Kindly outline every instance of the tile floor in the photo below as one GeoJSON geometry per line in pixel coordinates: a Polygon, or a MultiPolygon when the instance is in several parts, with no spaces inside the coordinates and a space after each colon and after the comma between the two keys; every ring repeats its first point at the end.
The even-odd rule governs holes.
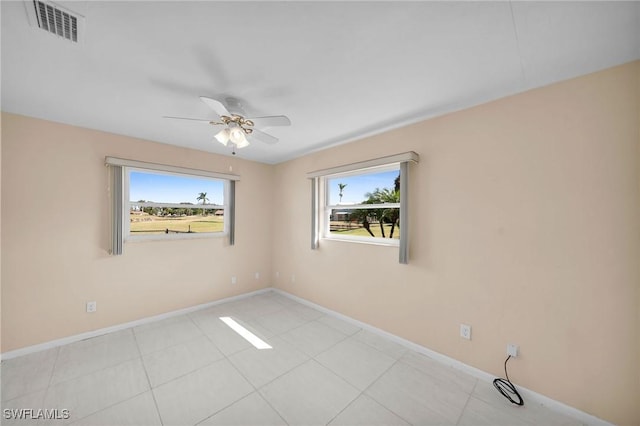
{"type": "Polygon", "coordinates": [[[579,425],[579,421],[532,403],[521,408],[510,405],[492,386],[370,332],[296,302],[275,292],[269,292],[207,309],[1,362],[2,409],[30,408],[67,409],[71,417],[67,420],[31,421],[6,419],[3,411],[2,424],[73,425],[367,425],[579,425]],[[230,316],[271,345],[272,349],[257,350],[221,321],[221,316],[230,316]]]}

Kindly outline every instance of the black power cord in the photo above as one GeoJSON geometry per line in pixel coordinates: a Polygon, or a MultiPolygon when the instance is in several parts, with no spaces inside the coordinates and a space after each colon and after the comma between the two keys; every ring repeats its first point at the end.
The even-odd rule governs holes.
{"type": "Polygon", "coordinates": [[[512,403],[522,407],[525,403],[515,387],[510,381],[508,377],[507,368],[507,363],[511,357],[510,354],[505,361],[504,365],[506,380],[501,378],[494,379],[493,384],[496,389],[506,398],[512,403]],[[512,397],[512,396],[518,397],[516,401],[512,397]]]}

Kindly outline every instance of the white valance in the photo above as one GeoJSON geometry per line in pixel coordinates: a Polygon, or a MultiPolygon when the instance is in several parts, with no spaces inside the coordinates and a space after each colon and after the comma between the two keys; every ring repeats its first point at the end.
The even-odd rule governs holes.
{"type": "Polygon", "coordinates": [[[412,151],[403,153],[397,154],[359,162],[319,170],[307,173],[307,178],[313,178],[347,172],[351,171],[392,164],[397,164],[405,162],[419,163],[419,155],[412,151]]]}
{"type": "Polygon", "coordinates": [[[113,157],[105,157],[105,164],[124,167],[131,167],[143,169],[177,173],[192,175],[236,181],[240,180],[240,176],[233,174],[214,172],[204,170],[187,168],[183,167],[146,162],[134,160],[124,159],[113,157]]]}

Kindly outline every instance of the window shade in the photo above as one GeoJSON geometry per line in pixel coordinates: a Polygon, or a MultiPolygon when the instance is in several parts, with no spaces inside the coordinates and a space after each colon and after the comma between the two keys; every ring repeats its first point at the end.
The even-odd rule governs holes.
{"type": "Polygon", "coordinates": [[[318,217],[318,191],[317,191],[319,182],[317,177],[311,178],[311,210],[312,214],[311,221],[311,249],[314,250],[318,249],[319,236],[318,217]]]}
{"type": "Polygon", "coordinates": [[[400,226],[399,257],[399,264],[408,264],[409,253],[408,252],[409,237],[408,228],[408,204],[409,200],[408,191],[408,162],[402,162],[400,165],[400,216],[399,220],[400,226]]]}
{"type": "Polygon", "coordinates": [[[122,255],[123,251],[123,219],[124,215],[123,200],[123,167],[115,165],[109,165],[110,172],[111,220],[111,247],[110,251],[111,255],[122,255]]]}
{"type": "Polygon", "coordinates": [[[229,231],[228,229],[229,235],[229,245],[235,245],[235,185],[235,181],[231,180],[229,183],[228,211],[229,231]]]}

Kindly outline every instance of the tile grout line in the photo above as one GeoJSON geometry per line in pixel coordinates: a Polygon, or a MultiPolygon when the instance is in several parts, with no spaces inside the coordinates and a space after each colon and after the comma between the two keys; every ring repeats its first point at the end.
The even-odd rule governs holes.
{"type": "MultiPolygon", "coordinates": [[[[245,377],[231,361],[227,355],[213,342],[208,334],[191,318],[190,319],[196,326],[205,336],[208,341],[223,355],[223,358],[213,362],[207,365],[211,365],[214,363],[219,361],[226,360],[236,371],[250,386],[254,388],[253,392],[243,396],[236,400],[235,400],[206,417],[196,422],[195,425],[198,425],[236,403],[241,400],[245,398],[252,393],[257,391],[256,387],[245,377]]],[[[181,376],[179,377],[183,377],[185,376],[206,367],[202,367],[198,369],[181,376]]],[[[237,351],[230,355],[241,352],[242,351],[237,351]]],[[[170,381],[174,381],[174,379],[170,381]]]]}
{"type": "Polygon", "coordinates": [[[285,424],[285,425],[289,426],[290,425],[279,411],[257,390],[256,389],[256,394],[270,407],[282,420],[285,424]]]}
{"type": "MultiPolygon", "coordinates": [[[[137,356],[130,357],[132,358],[123,359],[119,361],[114,364],[108,365],[98,369],[81,374],[77,376],[56,382],[53,386],[56,386],[60,384],[67,383],[71,381],[76,380],[89,375],[104,371],[105,370],[119,366],[127,362],[137,359],[137,356]]],[[[66,345],[58,347],[61,348],[66,346],[66,345]]],[[[103,336],[97,336],[98,338],[103,336]]],[[[135,336],[134,341],[135,343],[135,336]]],[[[137,349],[137,343],[136,346],[137,349]]]]}
{"type": "MultiPolygon", "coordinates": [[[[364,331],[368,331],[360,328],[360,332],[354,333],[353,337],[358,341],[388,356],[397,360],[398,360],[404,356],[409,351],[408,349],[403,347],[403,352],[397,358],[388,353],[387,353],[383,350],[364,340],[359,339],[355,337],[357,335],[364,331]]],[[[402,346],[394,342],[390,342],[396,345],[402,347],[402,346]]],[[[380,336],[378,336],[373,335],[377,338],[380,336]]]]}
{"type": "Polygon", "coordinates": [[[330,423],[341,413],[357,399],[359,398],[362,393],[356,386],[352,384],[343,377],[313,358],[308,361],[314,362],[322,368],[324,368],[336,377],[346,384],[354,389],[359,392],[353,399],[346,404],[346,406],[330,419],[325,425],[327,425],[330,423]]]}
{"type": "MultiPolygon", "coordinates": [[[[262,395],[259,390],[278,378],[281,377],[305,362],[308,360],[305,360],[304,362],[293,367],[289,370],[271,381],[270,381],[259,387],[256,387],[231,360],[225,354],[225,357],[231,366],[254,388],[253,392],[242,397],[223,408],[212,414],[209,418],[219,413],[234,404],[250,395],[252,393],[255,393],[265,401],[284,422],[288,425],[288,423],[283,417],[281,413],[267,400],[262,395]]],[[[244,351],[244,350],[233,353],[229,356],[231,356],[244,351]]],[[[250,350],[254,348],[248,348],[245,350],[250,350]]],[[[207,419],[204,419],[198,423],[200,423],[207,419]]]]}
{"type": "Polygon", "coordinates": [[[198,425],[210,418],[216,415],[226,409],[230,407],[241,400],[247,397],[253,393],[255,393],[266,402],[283,421],[287,426],[288,423],[282,416],[260,393],[258,389],[238,368],[230,359],[229,357],[241,352],[252,349],[253,348],[248,348],[240,350],[228,355],[221,351],[204,331],[192,320],[195,325],[204,333],[206,337],[218,350],[222,354],[224,358],[236,371],[254,390],[250,393],[232,402],[226,406],[197,422],[196,425],[198,425]]]}
{"type": "MultiPolygon", "coordinates": [[[[272,406],[270,402],[265,399],[261,394],[258,387],[255,386],[240,370],[231,360],[227,358],[229,363],[255,390],[251,393],[255,393],[266,402],[288,426],[288,422],[284,419],[279,411],[272,406]]],[[[234,401],[233,403],[228,406],[235,404],[238,401],[234,401]]],[[[223,410],[214,413],[214,415],[218,413],[223,410]]],[[[261,386],[260,388],[265,386],[265,385],[261,386]]],[[[296,368],[297,366],[292,368],[296,368]]],[[[247,396],[249,395],[245,395],[245,397],[247,396]]],[[[247,348],[250,349],[252,348],[247,348]]],[[[235,352],[238,353],[240,352],[235,352]]]]}
{"type": "MultiPolygon", "coordinates": [[[[261,394],[260,390],[306,363],[312,361],[316,362],[320,366],[325,367],[314,358],[314,357],[301,350],[294,344],[288,343],[282,336],[296,329],[315,321],[316,321],[323,316],[313,319],[308,319],[301,316],[301,319],[305,320],[305,322],[296,327],[275,334],[268,339],[279,338],[291,345],[294,349],[302,354],[306,357],[301,363],[296,364],[286,371],[260,386],[261,387],[257,387],[246,378],[238,369],[229,358],[234,355],[241,352],[253,349],[251,348],[243,349],[228,355],[224,354],[225,357],[234,368],[254,387],[255,391],[282,419],[287,425],[288,423],[277,409],[261,394]]],[[[344,338],[329,347],[332,347],[349,338],[350,336],[329,326],[328,327],[344,335],[344,338]]],[[[328,370],[349,385],[353,386],[342,377],[330,369],[328,370]]],[[[285,309],[290,311],[291,307],[286,305],[284,309],[276,312],[281,312],[285,309]]],[[[218,413],[224,409],[224,408],[210,416],[208,418],[218,413]]],[[[205,420],[204,418],[200,423],[205,420]]]]}
{"type": "MultiPolygon", "coordinates": [[[[393,411],[369,395],[365,393],[368,389],[372,387],[375,383],[379,381],[381,377],[385,375],[389,370],[399,362],[396,358],[394,362],[386,369],[374,380],[362,390],[360,392],[351,402],[331,419],[327,424],[328,425],[343,412],[350,406],[359,398],[363,396],[370,398],[384,408],[391,412],[399,418],[406,422],[404,418],[393,411]]],[[[329,367],[327,367],[332,371],[329,367]]],[[[347,380],[343,378],[343,380],[347,380]]],[[[410,424],[409,422],[406,423],[410,424]]]]}
{"type": "MultiPolygon", "coordinates": [[[[56,385],[63,383],[67,383],[74,380],[109,369],[110,368],[114,368],[126,363],[139,359],[141,364],[146,375],[146,371],[144,368],[144,363],[141,357],[139,356],[124,360],[116,364],[99,369],[76,377],[63,381],[56,383],[56,385]]],[[[75,423],[90,416],[108,409],[137,397],[151,390],[149,387],[149,390],[143,391],[130,397],[107,406],[103,407],[98,410],[92,412],[69,423],[71,425],[75,423]]],[[[132,330],[131,330],[138,353],[140,353],[137,343],[135,339],[135,335],[132,330]]],[[[148,381],[148,375],[147,378],[148,381]]]]}
{"type": "MultiPolygon", "coordinates": [[[[315,357],[344,341],[354,336],[358,333],[361,329],[351,335],[347,334],[328,325],[322,324],[345,336],[343,338],[319,353],[312,356],[301,350],[294,344],[289,343],[296,350],[306,356],[307,358],[300,363],[295,365],[288,370],[269,381],[258,387],[254,386],[235,365],[231,360],[230,357],[236,354],[247,350],[251,350],[252,348],[243,349],[228,355],[222,353],[229,362],[239,373],[246,380],[254,387],[255,391],[282,419],[287,425],[288,423],[277,409],[261,394],[260,390],[299,367],[311,361],[315,362],[322,367],[326,368],[337,377],[349,385],[355,387],[340,375],[315,359],[315,357]]],[[[294,330],[313,322],[319,322],[318,319],[325,315],[319,317],[314,319],[308,319],[300,316],[305,322],[297,326],[279,333],[278,332],[268,339],[277,338],[282,339],[282,336],[294,330]]],[[[247,396],[246,394],[244,397],[237,400],[208,417],[198,422],[198,424],[215,415],[247,396]]],[[[292,310],[291,306],[285,306],[285,308],[272,313],[282,312],[284,310],[292,310]]],[[[370,346],[372,349],[382,353],[378,348],[372,347],[370,346]]],[[[347,407],[360,396],[359,395],[347,405],[347,407]]],[[[253,318],[255,320],[261,316],[253,318]]],[[[366,342],[360,342],[364,344],[366,342]]]]}
{"type": "MultiPolygon", "coordinates": [[[[51,386],[56,367],[60,356],[60,352],[61,348],[59,346],[56,351],[56,354],[52,370],[50,375],[49,380],[45,389],[48,393],[48,390],[51,386]]],[[[46,397],[46,393],[45,391],[45,395],[46,397]]]]}
{"type": "Polygon", "coordinates": [[[145,373],[145,377],[147,378],[147,382],[149,387],[149,391],[151,394],[158,417],[160,420],[161,425],[164,425],[164,421],[160,412],[153,388],[150,379],[142,354],[140,347],[138,343],[137,337],[134,330],[132,328],[132,332],[135,344],[138,351],[140,361],[142,365],[143,370],[145,373]]]}
{"type": "MultiPolygon", "coordinates": [[[[135,327],[129,328],[133,333],[136,344],[138,346],[138,350],[141,356],[145,356],[149,355],[171,348],[194,340],[202,337],[201,335],[195,336],[178,342],[159,349],[154,350],[144,354],[143,355],[139,346],[137,338],[139,334],[150,332],[154,330],[163,326],[158,327],[154,327],[150,329],[141,331],[136,333],[135,327]]],[[[198,325],[189,315],[185,313],[186,319],[184,320],[177,321],[174,323],[185,322],[189,321],[196,326],[200,332],[204,335],[206,334],[198,325]]],[[[174,324],[173,322],[169,324],[174,324]]]]}
{"type": "Polygon", "coordinates": [[[4,400],[0,401],[0,402],[4,407],[6,403],[30,395],[34,395],[39,392],[43,392],[41,403],[44,409],[44,404],[50,388],[55,369],[59,356],[60,349],[59,346],[56,350],[55,360],[54,361],[47,385],[43,389],[35,390],[14,397],[9,400],[4,400]]]}
{"type": "MultiPolygon", "coordinates": [[[[272,337],[277,337],[283,340],[289,344],[293,347],[299,352],[308,357],[303,361],[295,365],[287,371],[281,374],[269,381],[265,383],[255,390],[258,391],[278,379],[311,360],[326,368],[323,364],[316,360],[315,357],[329,349],[335,346],[352,336],[345,336],[345,338],[339,341],[332,345],[328,348],[313,356],[308,354],[300,349],[295,345],[288,342],[284,339],[282,339],[281,335],[288,333],[288,331],[272,337]]],[[[337,375],[343,380],[345,380],[335,372],[330,369],[328,370],[337,375]]],[[[242,351],[239,351],[231,355],[233,355],[242,351]]]]}
{"type": "Polygon", "coordinates": [[[96,411],[90,413],[80,418],[74,420],[73,422],[69,423],[69,425],[72,425],[76,423],[93,415],[101,412],[120,404],[131,400],[142,395],[147,392],[149,391],[147,390],[134,395],[126,399],[112,404],[104,407],[96,411]]]}
{"type": "Polygon", "coordinates": [[[466,401],[460,413],[456,422],[456,426],[459,425],[460,422],[469,403],[478,383],[478,379],[476,379],[473,387],[469,393],[466,401]]]}
{"type": "Polygon", "coordinates": [[[41,404],[44,408],[45,401],[51,387],[51,383],[54,375],[55,370],[60,354],[60,347],[58,347],[56,351],[55,359],[47,385],[44,389],[44,393],[42,397],[42,401],[41,404]]]}

